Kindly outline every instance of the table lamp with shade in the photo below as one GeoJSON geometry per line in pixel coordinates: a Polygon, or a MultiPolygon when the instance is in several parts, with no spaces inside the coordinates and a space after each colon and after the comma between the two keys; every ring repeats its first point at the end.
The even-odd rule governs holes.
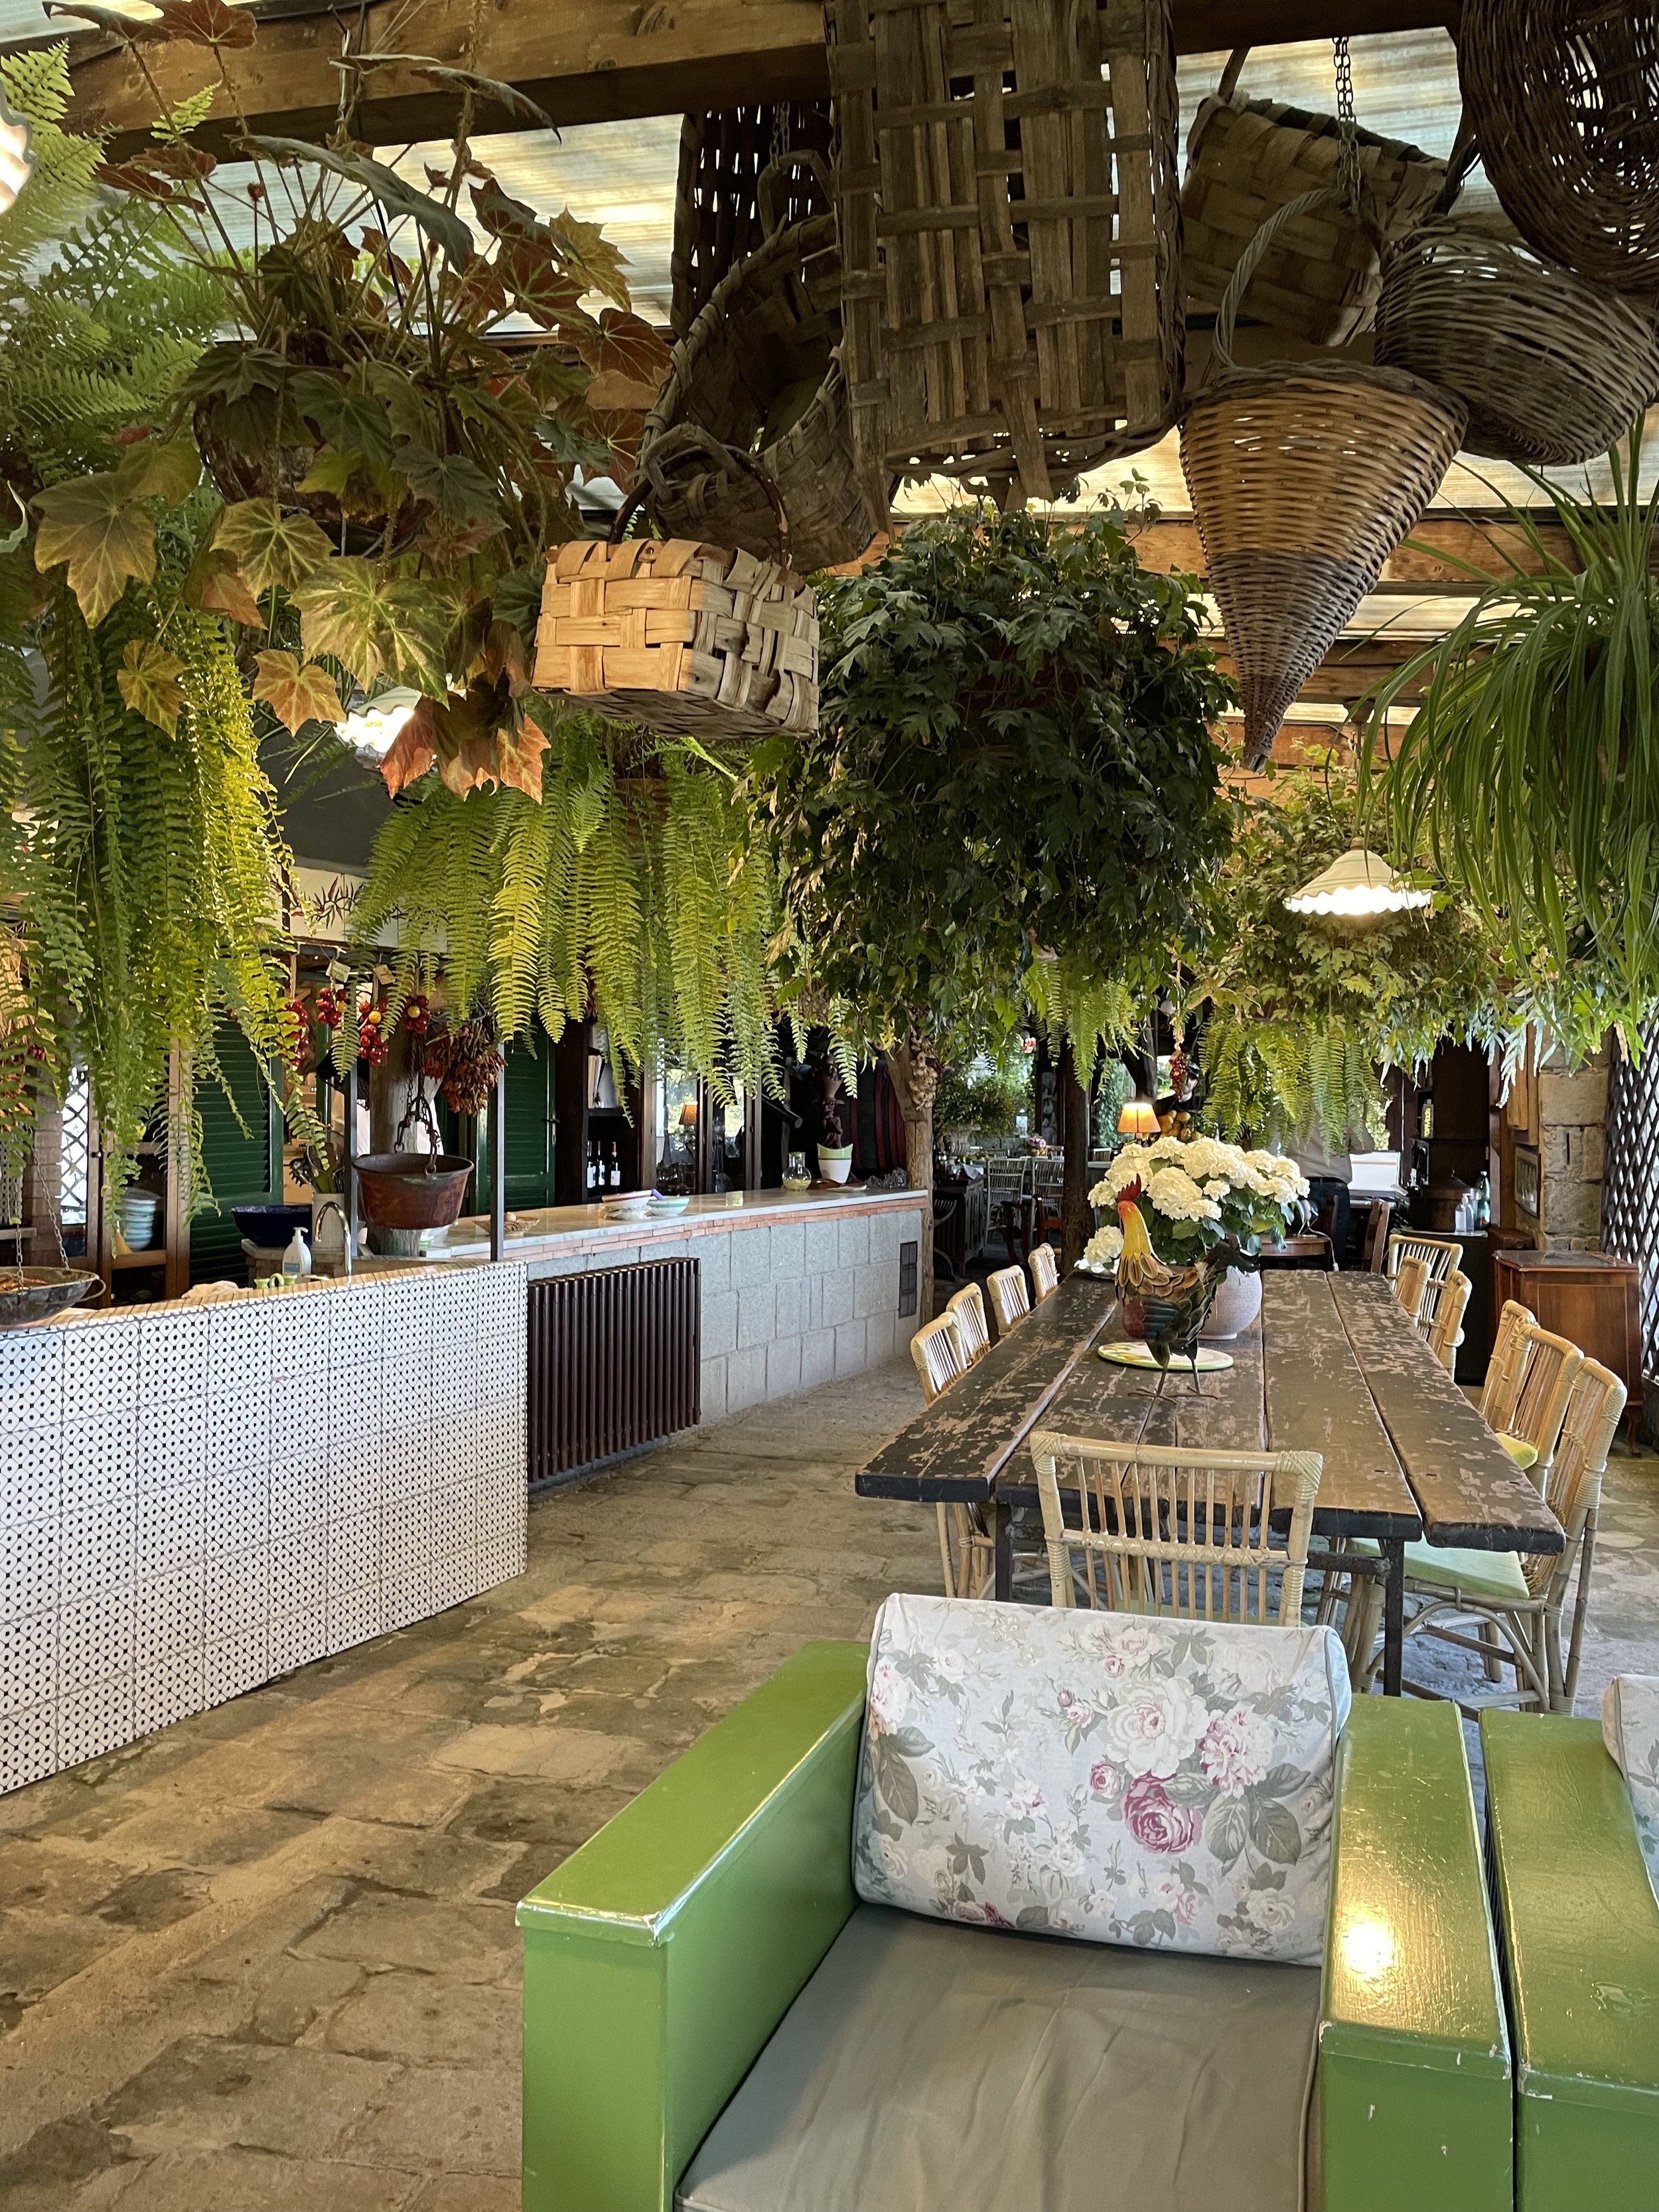
{"type": "Polygon", "coordinates": [[[1158,1135],[1160,1127],[1155,1103],[1142,1092],[1138,1091],[1121,1106],[1117,1121],[1117,1129],[1120,1135],[1133,1139],[1154,1138],[1158,1135]]]}

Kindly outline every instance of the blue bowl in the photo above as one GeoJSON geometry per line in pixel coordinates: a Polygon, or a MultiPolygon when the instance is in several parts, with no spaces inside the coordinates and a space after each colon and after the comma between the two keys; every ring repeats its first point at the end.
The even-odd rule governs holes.
{"type": "Polygon", "coordinates": [[[297,1228],[309,1235],[312,1228],[312,1209],[307,1204],[271,1204],[233,1208],[233,1218],[240,1234],[261,1249],[285,1249],[297,1228]]]}

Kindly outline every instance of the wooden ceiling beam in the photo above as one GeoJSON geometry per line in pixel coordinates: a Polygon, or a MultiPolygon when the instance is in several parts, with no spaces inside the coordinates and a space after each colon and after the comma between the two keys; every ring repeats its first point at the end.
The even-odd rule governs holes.
{"type": "MultiPolygon", "coordinates": [[[[322,9],[315,0],[255,0],[262,30],[253,47],[224,55],[230,89],[220,88],[203,141],[222,154],[244,126],[274,135],[320,139],[335,122],[343,27],[360,51],[417,49],[432,60],[465,66],[524,91],[558,125],[577,125],[828,94],[821,0],[497,0],[480,9],[474,0],[427,0],[411,27],[402,0],[368,0],[361,7],[322,9]]],[[[1177,44],[1183,53],[1362,33],[1416,29],[1445,23],[1458,0],[1176,0],[1177,44]]],[[[114,154],[130,151],[149,130],[155,99],[127,46],[99,32],[73,40],[74,126],[109,132],[114,154]]],[[[375,97],[360,111],[359,131],[370,143],[392,145],[446,134],[456,111],[455,97],[406,69],[389,68],[374,75],[375,97]]],[[[143,48],[143,64],[170,104],[217,80],[213,58],[204,49],[175,40],[143,48]]],[[[480,115],[480,131],[523,127],[498,109],[480,115]]]]}

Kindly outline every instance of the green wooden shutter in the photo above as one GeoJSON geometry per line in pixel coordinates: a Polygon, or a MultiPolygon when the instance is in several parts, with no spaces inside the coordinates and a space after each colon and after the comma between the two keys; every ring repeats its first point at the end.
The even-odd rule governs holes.
{"type": "MultiPolygon", "coordinates": [[[[550,1040],[538,1031],[536,1053],[517,1040],[506,1048],[506,1206],[510,1212],[547,1208],[554,1204],[554,1049],[550,1040]]],[[[438,1118],[443,1146],[475,1161],[474,1187],[467,1200],[468,1209],[487,1213],[490,1205],[490,1151],[487,1116],[459,1116],[441,1103],[438,1118]]]]}
{"type": "Polygon", "coordinates": [[[281,1128],[276,1109],[246,1038],[234,1023],[222,1023],[215,1038],[220,1068],[236,1110],[218,1079],[210,1077],[198,1085],[197,1103],[202,1126],[202,1160],[218,1212],[199,1216],[191,1225],[191,1280],[245,1279],[245,1258],[230,1208],[235,1205],[277,1202],[281,1196],[281,1128]]]}

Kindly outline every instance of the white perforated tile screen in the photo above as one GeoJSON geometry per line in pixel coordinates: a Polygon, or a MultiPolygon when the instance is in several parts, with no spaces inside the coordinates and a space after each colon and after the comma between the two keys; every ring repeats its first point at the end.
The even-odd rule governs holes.
{"type": "Polygon", "coordinates": [[[524,1571],[526,1489],[526,1268],[511,1262],[444,1275],[389,1274],[211,1307],[101,1315],[0,1336],[0,1793],[75,1765],[309,1662],[442,1610],[524,1571]]]}

